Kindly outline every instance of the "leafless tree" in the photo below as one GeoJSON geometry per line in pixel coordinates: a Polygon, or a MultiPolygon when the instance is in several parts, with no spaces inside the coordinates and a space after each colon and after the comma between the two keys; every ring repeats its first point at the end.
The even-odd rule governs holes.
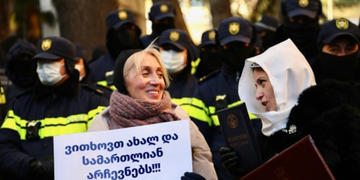
{"type": "Polygon", "coordinates": [[[1,0],[0,3],[0,42],[2,42],[9,34],[10,14],[11,10],[11,6],[12,0],[1,0]]]}
{"type": "Polygon", "coordinates": [[[146,27],[145,8],[145,1],[143,0],[130,0],[132,1],[126,0],[118,0],[118,7],[131,10],[134,14],[136,22],[136,23],[142,31],[142,35],[145,35],[146,33],[146,27]]]}
{"type": "Polygon", "coordinates": [[[210,4],[210,11],[211,11],[213,27],[218,27],[221,21],[224,19],[232,16],[230,8],[230,0],[209,0],[210,4]]]}
{"type": "Polygon", "coordinates": [[[263,15],[264,14],[272,16],[278,19],[280,19],[281,15],[280,8],[281,0],[258,0],[258,1],[253,12],[251,16],[251,21],[254,22],[259,19],[259,17],[263,15]]]}
{"type": "Polygon", "coordinates": [[[94,47],[98,45],[104,45],[106,37],[106,26],[105,19],[108,13],[117,9],[118,8],[118,4],[117,0],[90,0],[92,1],[84,0],[53,0],[56,10],[57,10],[61,36],[62,36],[76,43],[80,44],[85,51],[85,58],[89,59],[90,56],[94,47]]]}

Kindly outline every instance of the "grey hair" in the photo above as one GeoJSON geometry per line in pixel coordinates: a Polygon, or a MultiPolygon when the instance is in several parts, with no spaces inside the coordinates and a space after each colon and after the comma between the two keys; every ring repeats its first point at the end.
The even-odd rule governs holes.
{"type": "Polygon", "coordinates": [[[129,73],[133,65],[135,67],[139,74],[141,71],[141,63],[144,59],[145,54],[149,54],[153,56],[156,59],[160,66],[162,71],[165,84],[166,87],[169,87],[170,83],[169,76],[161,58],[161,56],[157,46],[154,44],[155,40],[152,43],[143,50],[142,50],[131,55],[126,62],[124,66],[124,77],[126,77],[129,73]]]}

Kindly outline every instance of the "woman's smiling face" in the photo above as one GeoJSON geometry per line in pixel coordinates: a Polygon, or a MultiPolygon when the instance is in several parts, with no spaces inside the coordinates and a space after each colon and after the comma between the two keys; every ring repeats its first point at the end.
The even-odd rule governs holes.
{"type": "Polygon", "coordinates": [[[140,73],[134,65],[125,78],[125,84],[128,92],[130,96],[136,99],[139,99],[150,102],[156,102],[160,101],[163,95],[165,87],[164,71],[154,56],[148,53],[147,52],[141,62],[140,69],[140,73]]]}

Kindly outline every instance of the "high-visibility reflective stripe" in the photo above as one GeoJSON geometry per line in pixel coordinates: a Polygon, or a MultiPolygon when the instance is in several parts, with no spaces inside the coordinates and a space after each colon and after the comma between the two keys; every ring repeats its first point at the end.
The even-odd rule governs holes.
{"type": "Polygon", "coordinates": [[[107,81],[103,80],[105,81],[98,81],[97,84],[101,86],[103,86],[110,89],[115,90],[116,90],[116,87],[114,85],[110,85],[110,87],[107,83],[107,81]]]}
{"type": "Polygon", "coordinates": [[[5,104],[6,102],[6,98],[5,94],[4,89],[1,85],[0,87],[0,104],[5,104]]]}
{"type": "Polygon", "coordinates": [[[196,107],[201,109],[207,113],[208,115],[209,113],[209,111],[205,104],[202,100],[196,98],[192,98],[191,100],[191,104],[196,107]]]}
{"type": "Polygon", "coordinates": [[[208,114],[204,111],[201,109],[199,109],[193,106],[191,106],[188,111],[188,112],[190,116],[191,117],[206,123],[210,126],[212,126],[212,121],[208,114]]]}
{"type": "Polygon", "coordinates": [[[172,98],[172,101],[180,106],[188,113],[190,117],[195,118],[199,120],[209,124],[210,127],[212,122],[206,111],[204,111],[205,106],[203,102],[202,104],[199,102],[196,103],[201,105],[199,106],[204,106],[202,107],[198,107],[193,105],[192,103],[194,99],[195,98],[184,97],[182,98],[172,98]]]}
{"type": "MultiPolygon", "coordinates": [[[[220,126],[220,122],[216,113],[216,108],[213,106],[209,106],[209,109],[210,115],[214,125],[216,126],[220,126]]],[[[243,103],[242,101],[238,101],[233,103],[227,106],[228,108],[233,107],[235,106],[243,103]]],[[[251,120],[259,118],[254,115],[250,113],[248,113],[250,121],[251,120]]]]}
{"type": "Polygon", "coordinates": [[[187,97],[182,97],[184,98],[173,98],[171,99],[172,101],[173,102],[180,106],[189,114],[189,111],[191,111],[191,98],[187,97]]]}
{"type": "MultiPolygon", "coordinates": [[[[46,137],[50,137],[58,135],[70,134],[73,133],[84,132],[87,130],[88,126],[92,121],[96,115],[107,107],[102,106],[98,106],[97,108],[90,111],[86,114],[81,114],[71,115],[67,117],[48,117],[44,119],[38,120],[34,120],[37,122],[41,122],[41,126],[39,130],[39,136],[41,139],[46,137]]],[[[14,130],[18,132],[21,140],[26,140],[26,126],[29,121],[21,119],[20,117],[14,114],[13,110],[10,110],[1,128],[6,128],[14,130]]]]}
{"type": "Polygon", "coordinates": [[[18,121],[14,119],[16,118],[13,111],[14,110],[9,110],[1,127],[2,128],[6,128],[11,129],[17,131],[17,126],[15,122],[18,121]]]}
{"type": "Polygon", "coordinates": [[[198,58],[196,60],[191,62],[191,75],[194,75],[196,72],[198,66],[201,60],[202,59],[198,58]]]}
{"type": "Polygon", "coordinates": [[[175,103],[181,106],[182,105],[187,104],[191,104],[192,100],[192,98],[188,97],[183,97],[181,98],[172,98],[171,100],[175,103]]]}
{"type": "Polygon", "coordinates": [[[87,126],[89,127],[95,117],[101,112],[105,109],[107,108],[104,106],[98,106],[97,108],[89,111],[88,114],[89,118],[87,122],[87,126]]]}
{"type": "MultiPolygon", "coordinates": [[[[87,126],[86,121],[80,121],[78,122],[69,124],[65,126],[58,126],[60,125],[44,127],[42,126],[39,130],[39,137],[42,139],[48,137],[53,137],[53,136],[69,134],[82,132],[86,132],[87,130],[87,126]]],[[[21,139],[24,140],[26,139],[25,135],[27,134],[25,133],[20,135],[21,139]]]]}
{"type": "Polygon", "coordinates": [[[229,108],[239,105],[243,103],[242,101],[237,101],[233,103],[228,105],[228,109],[229,108]]]}
{"type": "Polygon", "coordinates": [[[209,124],[210,127],[212,124],[212,122],[208,114],[208,110],[205,105],[202,101],[196,98],[193,98],[186,97],[182,98],[173,98],[172,101],[176,103],[182,107],[188,113],[190,117],[209,124]]]}
{"type": "Polygon", "coordinates": [[[210,116],[212,120],[212,121],[215,126],[219,126],[220,124],[218,117],[215,113],[216,112],[216,108],[214,106],[210,106],[208,107],[209,109],[210,116]]]}
{"type": "Polygon", "coordinates": [[[251,120],[255,119],[259,119],[257,116],[249,112],[248,113],[250,121],[251,120]]]}

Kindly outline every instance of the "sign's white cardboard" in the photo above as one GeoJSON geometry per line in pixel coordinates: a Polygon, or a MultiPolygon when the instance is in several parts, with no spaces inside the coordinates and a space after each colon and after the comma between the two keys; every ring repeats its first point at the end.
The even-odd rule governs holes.
{"type": "Polygon", "coordinates": [[[55,180],[74,180],[97,179],[141,179],[145,180],[154,179],[160,180],[179,179],[186,172],[192,172],[192,160],[189,125],[189,119],[170,122],[113,130],[72,134],[59,136],[54,137],[55,180]]]}

